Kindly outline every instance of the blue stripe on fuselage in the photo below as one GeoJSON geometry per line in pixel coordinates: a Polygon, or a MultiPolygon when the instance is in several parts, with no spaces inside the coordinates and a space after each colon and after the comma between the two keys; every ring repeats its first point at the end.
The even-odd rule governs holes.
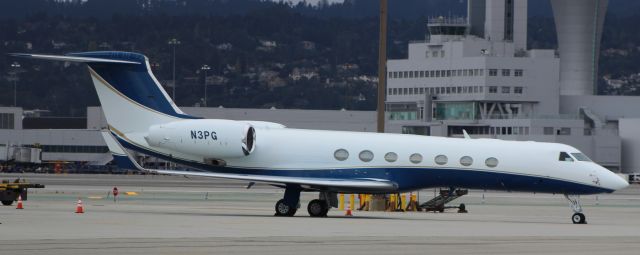
{"type": "Polygon", "coordinates": [[[135,151],[181,164],[198,170],[221,173],[264,175],[278,176],[353,179],[375,178],[388,180],[397,183],[399,192],[410,191],[426,188],[439,187],[451,187],[477,189],[519,191],[566,194],[587,194],[610,193],[614,190],[562,180],[547,178],[540,176],[530,176],[488,171],[438,168],[360,168],[338,169],[288,170],[260,169],[213,166],[191,161],[184,160],[157,153],[128,142],[114,134],[120,143],[125,147],[135,151]]]}
{"type": "Polygon", "coordinates": [[[84,57],[119,60],[137,62],[141,64],[94,63],[87,63],[98,75],[126,97],[144,106],[154,110],[174,117],[190,119],[197,119],[195,117],[177,112],[165,96],[157,83],[152,78],[146,64],[146,59],[144,55],[136,53],[122,52],[85,52],[83,53],[76,53],[68,54],[69,56],[84,57]]]}

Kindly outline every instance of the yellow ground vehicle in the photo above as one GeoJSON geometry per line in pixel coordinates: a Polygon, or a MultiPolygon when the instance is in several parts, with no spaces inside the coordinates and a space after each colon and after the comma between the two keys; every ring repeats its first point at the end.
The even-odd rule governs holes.
{"type": "Polygon", "coordinates": [[[23,200],[27,200],[28,188],[44,188],[45,186],[41,184],[34,184],[26,182],[24,179],[16,179],[15,181],[11,182],[7,180],[3,180],[0,184],[0,200],[3,205],[7,206],[12,205],[14,201],[17,201],[19,195],[23,200]]]}

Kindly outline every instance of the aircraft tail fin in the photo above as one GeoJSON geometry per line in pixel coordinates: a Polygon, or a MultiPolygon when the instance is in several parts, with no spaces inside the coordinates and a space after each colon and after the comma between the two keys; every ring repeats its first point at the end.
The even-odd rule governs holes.
{"type": "Polygon", "coordinates": [[[146,132],[151,125],[165,123],[181,119],[193,119],[198,118],[183,113],[176,105],[166,92],[152,73],[147,56],[137,53],[104,51],[102,52],[91,52],[73,53],[62,56],[54,55],[26,54],[11,54],[12,56],[37,59],[72,62],[78,62],[87,64],[94,85],[107,121],[112,128],[124,133],[137,132],[146,132]]]}

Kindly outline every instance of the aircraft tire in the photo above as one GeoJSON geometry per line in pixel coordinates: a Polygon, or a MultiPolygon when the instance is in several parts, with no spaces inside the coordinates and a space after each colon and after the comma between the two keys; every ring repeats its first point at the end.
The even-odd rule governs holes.
{"type": "Polygon", "coordinates": [[[287,216],[289,217],[294,216],[297,210],[297,208],[292,208],[284,203],[284,199],[282,199],[278,201],[275,206],[275,212],[276,210],[275,216],[287,216]]]}
{"type": "Polygon", "coordinates": [[[580,213],[574,213],[572,217],[572,222],[575,224],[586,224],[586,218],[584,214],[580,213]]]}
{"type": "Polygon", "coordinates": [[[10,200],[5,200],[7,201],[1,201],[2,205],[7,206],[8,206],[12,205],[14,201],[10,200]]]}
{"type": "Polygon", "coordinates": [[[328,212],[329,208],[325,200],[315,199],[311,201],[310,201],[307,208],[308,212],[311,217],[326,217],[328,212]]]}

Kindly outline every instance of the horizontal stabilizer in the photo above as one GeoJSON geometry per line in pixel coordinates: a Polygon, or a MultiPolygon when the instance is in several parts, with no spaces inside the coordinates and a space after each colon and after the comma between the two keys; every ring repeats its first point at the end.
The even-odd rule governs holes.
{"type": "Polygon", "coordinates": [[[85,57],[65,55],[53,55],[35,54],[13,53],[9,54],[15,57],[17,57],[48,60],[57,61],[73,62],[88,63],[102,63],[125,64],[143,64],[139,62],[110,59],[101,58],[85,57]]]}

